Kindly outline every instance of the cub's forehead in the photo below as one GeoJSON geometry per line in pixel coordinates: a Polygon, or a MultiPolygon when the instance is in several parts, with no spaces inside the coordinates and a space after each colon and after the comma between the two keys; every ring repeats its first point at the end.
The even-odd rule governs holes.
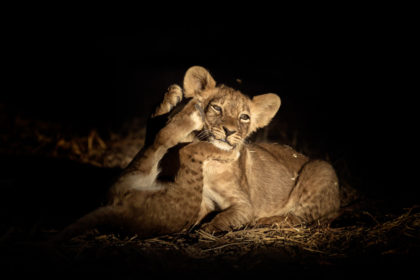
{"type": "Polygon", "coordinates": [[[225,110],[234,111],[250,111],[249,106],[251,101],[250,98],[239,91],[233,89],[225,86],[220,86],[222,87],[218,87],[212,99],[212,102],[216,102],[224,107],[225,110]]]}

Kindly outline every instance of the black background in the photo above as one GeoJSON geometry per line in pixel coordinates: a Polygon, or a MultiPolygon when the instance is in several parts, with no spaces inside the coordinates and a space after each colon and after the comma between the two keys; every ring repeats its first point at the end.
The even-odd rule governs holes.
{"type": "Polygon", "coordinates": [[[414,78],[408,69],[415,64],[416,58],[413,52],[413,38],[409,30],[410,18],[402,20],[391,14],[383,14],[373,11],[345,14],[340,10],[330,17],[313,12],[311,18],[299,12],[285,20],[288,10],[256,12],[248,16],[238,12],[217,11],[212,17],[192,12],[188,15],[155,13],[151,16],[148,9],[136,10],[136,15],[121,13],[106,13],[94,9],[86,12],[82,9],[69,10],[61,8],[51,12],[40,12],[41,8],[35,11],[17,12],[3,29],[3,70],[5,74],[1,98],[2,108],[13,115],[64,123],[73,127],[75,131],[97,128],[117,127],[132,117],[149,115],[153,104],[159,101],[166,88],[173,83],[181,83],[185,72],[191,65],[200,65],[208,68],[217,81],[240,89],[250,95],[272,92],[279,94],[282,99],[282,106],[276,119],[287,120],[320,155],[328,153],[332,160],[344,160],[358,183],[356,187],[405,204],[417,201],[415,186],[410,182],[409,159],[415,159],[416,148],[410,144],[415,136],[415,98],[405,86],[414,78]],[[243,80],[239,86],[235,79],[243,80]]]}
{"type": "MultiPolygon", "coordinates": [[[[404,208],[419,204],[417,173],[417,99],[418,33],[410,7],[376,6],[339,6],[313,7],[303,6],[292,9],[276,5],[262,8],[254,3],[244,12],[244,2],[230,10],[214,2],[197,2],[182,9],[163,10],[169,3],[162,3],[154,10],[141,1],[142,7],[127,7],[123,10],[101,4],[89,7],[72,3],[48,4],[33,4],[19,3],[17,7],[3,6],[1,34],[2,88],[0,95],[0,142],[19,118],[57,124],[75,134],[86,136],[94,128],[103,137],[111,127],[115,131],[132,118],[145,119],[171,83],[181,83],[185,71],[194,64],[208,68],[216,81],[239,89],[250,96],[270,92],[278,93],[282,100],[282,107],[273,121],[272,136],[284,132],[291,138],[297,132],[298,150],[304,147],[309,156],[327,159],[336,167],[342,181],[371,197],[361,207],[376,222],[386,220],[387,214],[394,212],[400,215],[404,208]]],[[[124,248],[107,253],[99,247],[65,260],[34,241],[47,238],[43,229],[60,229],[103,203],[105,192],[118,170],[97,167],[66,159],[11,153],[0,154],[0,225],[2,249],[0,255],[2,270],[22,273],[36,271],[61,270],[60,277],[71,275],[70,271],[100,271],[110,277],[109,271],[119,273],[132,264],[135,271],[147,268],[165,274],[165,262],[183,263],[183,259],[171,251],[150,259],[148,254],[133,254],[124,248]]],[[[330,275],[341,275],[341,263],[345,275],[366,275],[366,267],[373,275],[410,272],[417,257],[416,239],[406,244],[405,230],[396,228],[373,248],[355,243],[347,259],[338,255],[330,275]],[[390,259],[383,259],[383,253],[390,253],[390,259]]],[[[295,276],[315,272],[298,253],[291,265],[283,255],[272,258],[269,251],[261,251],[242,264],[242,274],[249,277],[247,263],[255,261],[283,276],[288,270],[295,276]]],[[[206,260],[201,264],[209,273],[206,278],[216,274],[226,276],[222,259],[206,260]]],[[[331,265],[327,263],[317,271],[326,275],[331,265]]],[[[198,260],[194,259],[180,267],[193,264],[191,274],[198,260]]],[[[7,143],[19,138],[11,134],[7,143]]]]}

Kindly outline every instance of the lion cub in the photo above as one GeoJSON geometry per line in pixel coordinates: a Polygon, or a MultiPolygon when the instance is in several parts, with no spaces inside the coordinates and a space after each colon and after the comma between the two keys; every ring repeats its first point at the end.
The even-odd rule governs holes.
{"type": "Polygon", "coordinates": [[[211,212],[217,212],[213,219],[201,227],[208,231],[221,231],[228,230],[248,224],[268,224],[287,221],[292,224],[322,220],[328,220],[336,216],[339,208],[339,193],[337,176],[332,166],[325,161],[311,160],[287,146],[275,144],[246,144],[245,139],[256,130],[267,125],[278,111],[281,103],[280,98],[274,94],[265,94],[256,96],[251,99],[238,91],[223,85],[217,86],[215,81],[206,69],[198,66],[189,69],[185,75],[184,84],[185,96],[192,96],[199,101],[204,111],[204,127],[198,135],[200,141],[206,141],[223,151],[240,154],[236,160],[227,162],[215,161],[204,161],[203,166],[203,195],[198,222],[211,212]]]}
{"type": "MultiPolygon", "coordinates": [[[[180,112],[170,117],[165,126],[152,136],[152,141],[144,146],[110,189],[108,205],[99,208],[81,218],[73,224],[64,229],[55,239],[56,243],[68,239],[86,230],[97,226],[106,225],[136,234],[140,237],[147,237],[172,233],[187,229],[196,224],[201,205],[203,185],[203,166],[205,162],[216,161],[225,163],[237,159],[238,154],[221,150],[207,142],[195,142],[182,147],[176,152],[180,163],[175,178],[170,182],[159,182],[158,177],[160,172],[159,164],[169,149],[181,143],[189,142],[195,131],[201,130],[204,124],[203,112],[199,100],[191,99],[180,112]]],[[[182,100],[182,89],[175,85],[170,87],[162,102],[158,107],[151,118],[164,117],[182,100]]],[[[154,130],[148,127],[147,133],[154,130]]]]}
{"type": "Polygon", "coordinates": [[[186,72],[183,85],[184,93],[179,86],[173,85],[152,117],[156,118],[169,113],[182,98],[190,99],[182,110],[170,117],[166,124],[136,156],[111,189],[110,194],[110,203],[87,215],[64,231],[62,236],[71,236],[98,224],[110,224],[123,227],[143,237],[176,232],[200,224],[202,229],[210,232],[230,230],[249,224],[268,224],[285,221],[292,223],[308,222],[335,217],[339,208],[338,180],[334,170],[326,161],[311,160],[287,146],[275,144],[246,144],[245,139],[252,133],[268,124],[277,112],[281,103],[280,98],[274,94],[265,94],[256,96],[251,99],[238,91],[223,85],[218,86],[207,70],[199,66],[193,66],[186,72]],[[169,150],[181,143],[189,143],[180,149],[175,158],[179,166],[172,181],[159,181],[163,159],[169,150]],[[217,213],[209,222],[202,223],[210,213],[217,213]]]}

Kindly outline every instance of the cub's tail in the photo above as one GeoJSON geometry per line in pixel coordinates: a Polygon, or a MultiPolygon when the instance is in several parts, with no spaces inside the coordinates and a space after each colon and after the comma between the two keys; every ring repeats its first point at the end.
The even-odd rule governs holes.
{"type": "Polygon", "coordinates": [[[119,226],[123,224],[123,219],[121,213],[113,206],[105,206],[97,209],[89,213],[82,217],[74,223],[68,226],[55,237],[53,241],[55,243],[59,243],[71,239],[71,238],[81,234],[90,229],[92,229],[98,226],[108,225],[119,226]]]}

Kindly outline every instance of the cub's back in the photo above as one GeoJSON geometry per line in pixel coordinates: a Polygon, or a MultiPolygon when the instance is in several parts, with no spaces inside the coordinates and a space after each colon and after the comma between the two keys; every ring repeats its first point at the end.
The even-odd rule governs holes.
{"type": "Polygon", "coordinates": [[[264,217],[273,215],[272,211],[286,204],[287,200],[296,180],[299,171],[308,160],[308,158],[294,150],[289,146],[269,143],[260,143],[256,144],[249,144],[245,146],[241,157],[248,186],[250,198],[253,203],[256,217],[264,217]]]}
{"type": "Polygon", "coordinates": [[[260,152],[264,151],[264,152],[269,154],[274,157],[277,161],[286,167],[290,172],[294,173],[299,171],[302,167],[309,159],[309,158],[293,149],[293,148],[287,145],[282,145],[275,143],[258,143],[253,145],[254,146],[258,147],[260,152]]]}

